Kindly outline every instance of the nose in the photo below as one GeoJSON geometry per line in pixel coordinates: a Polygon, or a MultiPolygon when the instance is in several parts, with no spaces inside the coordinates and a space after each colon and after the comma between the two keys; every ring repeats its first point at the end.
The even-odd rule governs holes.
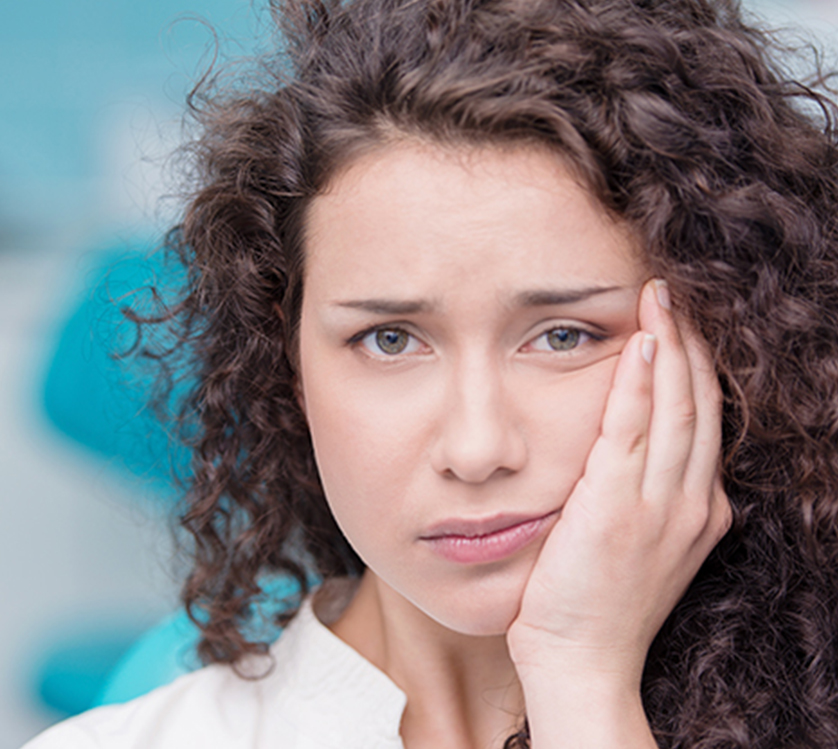
{"type": "Polygon", "coordinates": [[[511,399],[501,371],[485,361],[473,360],[453,369],[448,378],[439,429],[431,457],[432,467],[441,475],[474,484],[485,482],[493,476],[519,472],[527,462],[527,451],[524,436],[514,416],[511,399]]]}

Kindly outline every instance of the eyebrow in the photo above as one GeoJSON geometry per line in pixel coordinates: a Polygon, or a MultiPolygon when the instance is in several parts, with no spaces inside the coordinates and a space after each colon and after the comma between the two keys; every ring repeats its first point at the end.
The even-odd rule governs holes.
{"type": "MultiPolygon", "coordinates": [[[[530,307],[573,304],[597,295],[623,290],[625,287],[611,286],[609,287],[591,287],[579,289],[553,290],[532,290],[519,293],[515,296],[513,306],[522,307],[530,307]]],[[[411,315],[430,311],[434,305],[426,300],[397,300],[374,298],[361,300],[351,300],[338,302],[333,306],[359,310],[380,315],[411,315]]]]}
{"type": "Polygon", "coordinates": [[[522,292],[515,297],[515,305],[522,307],[561,305],[576,303],[601,294],[624,290],[624,287],[616,286],[608,287],[591,287],[579,289],[555,290],[536,290],[522,292]]]}
{"type": "Polygon", "coordinates": [[[429,311],[433,305],[425,301],[417,300],[405,300],[370,299],[366,300],[354,300],[339,302],[334,306],[345,308],[356,309],[380,315],[404,315],[417,314],[429,311]]]}

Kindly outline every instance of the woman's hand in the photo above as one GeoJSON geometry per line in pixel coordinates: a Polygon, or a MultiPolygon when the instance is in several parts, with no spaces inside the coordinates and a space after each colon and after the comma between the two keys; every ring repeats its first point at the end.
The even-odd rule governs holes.
{"type": "Polygon", "coordinates": [[[693,331],[679,331],[670,311],[667,286],[660,281],[645,284],[639,306],[640,331],[631,338],[620,356],[598,438],[589,455],[584,472],[545,543],[526,588],[519,613],[506,638],[524,688],[534,746],[611,746],[655,746],[640,704],[639,687],[646,654],[656,634],[709,553],[731,525],[731,510],[720,479],[721,391],[705,344],[693,331]]]}

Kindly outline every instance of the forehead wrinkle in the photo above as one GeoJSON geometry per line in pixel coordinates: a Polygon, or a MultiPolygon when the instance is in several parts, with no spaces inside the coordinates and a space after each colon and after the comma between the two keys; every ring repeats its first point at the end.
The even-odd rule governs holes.
{"type": "MultiPolygon", "coordinates": [[[[591,287],[560,289],[540,289],[523,291],[514,295],[512,306],[518,308],[567,305],[584,301],[594,296],[627,290],[621,286],[609,286],[607,287],[591,287]]],[[[403,315],[432,313],[440,307],[438,303],[421,299],[405,299],[369,298],[371,299],[346,300],[333,303],[334,307],[354,309],[376,314],[384,315],[405,314],[403,315]]]]}

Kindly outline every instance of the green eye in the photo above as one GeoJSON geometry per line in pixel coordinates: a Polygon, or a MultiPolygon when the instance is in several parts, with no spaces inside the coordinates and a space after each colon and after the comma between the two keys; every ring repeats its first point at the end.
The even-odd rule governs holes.
{"type": "Polygon", "coordinates": [[[579,343],[580,335],[581,331],[569,328],[557,328],[546,332],[547,342],[551,349],[558,351],[566,351],[575,348],[579,343]]]}
{"type": "Polygon", "coordinates": [[[382,352],[392,355],[403,353],[407,347],[410,339],[409,334],[402,330],[394,329],[382,329],[375,332],[375,341],[377,346],[382,352]]]}

